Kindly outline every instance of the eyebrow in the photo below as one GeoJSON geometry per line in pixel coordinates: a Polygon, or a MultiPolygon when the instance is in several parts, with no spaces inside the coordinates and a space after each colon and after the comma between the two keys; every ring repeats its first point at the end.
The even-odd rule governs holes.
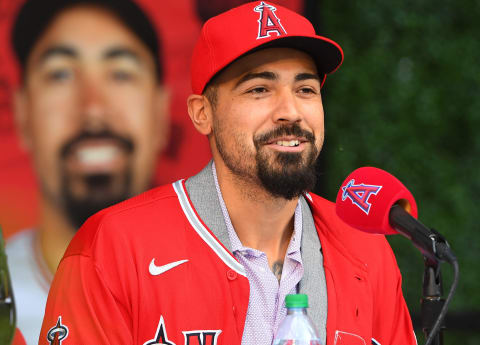
{"type": "Polygon", "coordinates": [[[319,81],[320,83],[320,78],[317,74],[309,73],[300,73],[295,76],[295,82],[307,80],[313,79],[319,81]]]}
{"type": "Polygon", "coordinates": [[[234,89],[241,85],[241,84],[246,82],[252,79],[260,78],[263,79],[272,80],[276,80],[278,77],[276,73],[265,71],[264,72],[252,73],[248,73],[238,80],[234,87],[234,89]]]}
{"type": "MultiPolygon", "coordinates": [[[[76,49],[68,45],[57,45],[49,48],[41,55],[39,60],[41,64],[47,60],[53,57],[58,56],[70,58],[78,58],[79,54],[76,49]]],[[[140,65],[140,58],[137,53],[132,50],[128,48],[117,46],[119,47],[113,47],[108,49],[101,57],[105,60],[111,60],[125,57],[130,59],[134,61],[140,65]]]]}
{"type": "Polygon", "coordinates": [[[119,58],[128,58],[134,61],[138,64],[141,65],[141,60],[138,54],[134,51],[128,48],[118,46],[120,47],[113,47],[108,49],[103,55],[103,59],[106,60],[111,60],[119,58]]]}
{"type": "Polygon", "coordinates": [[[69,46],[65,45],[57,45],[49,48],[40,56],[39,63],[43,63],[50,58],[56,56],[62,56],[72,58],[77,58],[78,54],[75,49],[69,46]]]}
{"type": "MultiPolygon", "coordinates": [[[[266,71],[264,72],[252,73],[248,73],[246,74],[235,84],[234,89],[236,88],[243,83],[252,79],[258,78],[270,80],[274,80],[278,79],[278,75],[275,73],[266,71]]],[[[310,80],[312,79],[317,81],[320,82],[320,78],[317,74],[311,73],[300,73],[296,75],[295,76],[294,81],[297,82],[306,80],[310,80]]]]}

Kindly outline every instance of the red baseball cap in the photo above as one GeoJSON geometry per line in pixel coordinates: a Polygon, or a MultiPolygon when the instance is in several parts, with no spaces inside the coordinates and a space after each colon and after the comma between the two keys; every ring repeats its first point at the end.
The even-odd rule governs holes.
{"type": "MultiPolygon", "coordinates": [[[[198,40],[194,49],[191,66],[191,78],[193,94],[202,94],[206,85],[219,72],[237,59],[248,54],[265,48],[280,47],[297,49],[308,53],[316,63],[319,73],[325,75],[334,72],[341,64],[343,60],[343,51],[337,43],[327,38],[317,35],[311,23],[304,17],[284,7],[263,1],[254,1],[229,10],[208,20],[203,26],[198,40]]],[[[326,80],[324,76],[322,83],[326,80]]]]}

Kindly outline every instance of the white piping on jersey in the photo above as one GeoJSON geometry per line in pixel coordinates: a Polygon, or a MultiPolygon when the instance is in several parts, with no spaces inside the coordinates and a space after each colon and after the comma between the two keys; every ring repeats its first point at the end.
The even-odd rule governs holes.
{"type": "Polygon", "coordinates": [[[221,245],[203,225],[201,221],[198,218],[189,201],[181,179],[172,184],[175,191],[178,197],[181,207],[192,227],[202,239],[216,254],[226,265],[238,273],[246,277],[246,272],[244,267],[221,245]]]}
{"type": "MultiPolygon", "coordinates": [[[[353,338],[360,339],[364,345],[366,345],[366,343],[364,339],[360,336],[356,334],[342,331],[336,330],[335,334],[334,345],[340,344],[343,343],[342,338],[342,334],[348,335],[352,337],[353,338]]],[[[346,342],[348,342],[348,338],[350,338],[351,337],[346,337],[346,342]]],[[[372,339],[373,341],[373,338],[372,339]]],[[[358,344],[358,341],[357,342],[358,344]]]]}
{"type": "Polygon", "coordinates": [[[372,343],[372,345],[381,345],[376,339],[372,338],[371,337],[372,343]]]}

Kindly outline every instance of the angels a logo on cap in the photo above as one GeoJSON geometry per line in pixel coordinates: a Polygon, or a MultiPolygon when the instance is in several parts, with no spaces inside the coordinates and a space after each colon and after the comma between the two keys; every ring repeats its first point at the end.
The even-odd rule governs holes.
{"type": "Polygon", "coordinates": [[[286,35],[287,33],[281,24],[279,18],[275,15],[276,8],[262,1],[259,5],[254,8],[254,11],[260,13],[260,16],[258,20],[259,26],[258,34],[257,39],[269,37],[273,32],[278,36],[286,35]]]}

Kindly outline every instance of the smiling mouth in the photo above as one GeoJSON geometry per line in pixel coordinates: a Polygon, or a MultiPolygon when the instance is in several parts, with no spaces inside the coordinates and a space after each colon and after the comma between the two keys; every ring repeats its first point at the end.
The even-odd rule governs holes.
{"type": "Polygon", "coordinates": [[[300,141],[298,140],[290,140],[288,141],[284,140],[280,140],[275,142],[276,145],[287,147],[295,147],[300,145],[300,141]]]}
{"type": "Polygon", "coordinates": [[[309,145],[315,146],[315,136],[310,131],[303,129],[297,124],[294,124],[289,126],[283,125],[280,126],[262,134],[257,135],[254,139],[255,146],[258,150],[263,146],[281,152],[299,153],[307,149],[309,145]]]}
{"type": "Polygon", "coordinates": [[[110,145],[100,147],[85,147],[76,151],[76,158],[81,164],[86,165],[95,165],[104,164],[113,161],[121,154],[121,150],[116,146],[110,145]]]}
{"type": "Polygon", "coordinates": [[[106,174],[117,173],[123,171],[129,163],[131,156],[130,152],[119,142],[113,139],[84,139],[73,145],[64,158],[67,170],[72,174],[77,175],[106,174]]]}
{"type": "Polygon", "coordinates": [[[271,145],[285,147],[294,147],[303,146],[301,145],[307,143],[311,142],[304,137],[300,136],[294,136],[288,135],[290,136],[278,136],[269,140],[265,142],[265,145],[271,145]]]}
{"type": "Polygon", "coordinates": [[[299,154],[303,152],[307,149],[307,144],[310,142],[304,138],[292,138],[284,137],[282,138],[276,138],[267,142],[263,145],[264,147],[274,151],[275,152],[282,153],[280,152],[286,153],[299,154]]]}

